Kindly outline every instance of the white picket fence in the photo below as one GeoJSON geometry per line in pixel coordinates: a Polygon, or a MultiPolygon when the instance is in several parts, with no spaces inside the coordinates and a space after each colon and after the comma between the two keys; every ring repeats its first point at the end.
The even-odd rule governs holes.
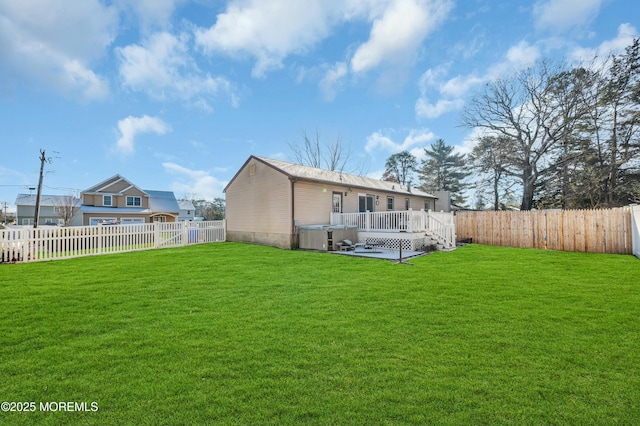
{"type": "Polygon", "coordinates": [[[159,222],[144,224],[83,226],[72,227],[16,228],[0,230],[0,263],[29,262],[52,260],[162,248],[184,246],[194,244],[226,241],[226,228],[224,220],[216,221],[163,223],[159,222]]]}

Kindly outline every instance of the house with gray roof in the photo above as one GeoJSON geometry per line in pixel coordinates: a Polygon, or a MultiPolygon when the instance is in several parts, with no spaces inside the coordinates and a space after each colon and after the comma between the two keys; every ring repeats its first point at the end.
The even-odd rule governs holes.
{"type": "Polygon", "coordinates": [[[80,208],[83,225],[96,225],[100,223],[114,223],[127,224],[161,222],[175,222],[179,215],[180,209],[173,193],[168,191],[143,190],[125,178],[118,174],[89,188],[81,193],[82,204],[80,208]]]}
{"type": "Polygon", "coordinates": [[[178,217],[178,221],[193,221],[195,218],[195,207],[192,201],[188,200],[178,200],[178,204],[180,209],[180,212],[178,217]]]}
{"type": "Polygon", "coordinates": [[[436,196],[396,183],[334,171],[327,170],[256,156],[250,156],[224,189],[226,196],[226,210],[227,240],[268,245],[289,249],[296,248],[299,228],[310,225],[330,225],[336,214],[412,211],[430,210],[435,208],[436,196]]]}
{"type": "MultiPolygon", "coordinates": [[[[66,226],[82,225],[82,217],[80,213],[81,200],[70,195],[46,195],[42,194],[40,198],[40,208],[38,224],[43,225],[66,226]]],[[[16,224],[20,225],[29,226],[34,226],[36,200],[37,196],[30,194],[18,194],[16,201],[16,224]]]]}

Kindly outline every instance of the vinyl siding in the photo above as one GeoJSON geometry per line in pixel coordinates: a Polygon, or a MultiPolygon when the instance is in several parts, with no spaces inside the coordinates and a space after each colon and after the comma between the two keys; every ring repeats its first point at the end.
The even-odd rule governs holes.
{"type": "Polygon", "coordinates": [[[259,161],[252,159],[240,171],[226,191],[226,205],[227,231],[233,235],[234,232],[248,234],[273,234],[291,236],[291,183],[286,175],[259,161]],[[252,175],[252,167],[255,167],[255,171],[252,175]]]}
{"type": "Polygon", "coordinates": [[[326,185],[301,181],[297,181],[294,186],[295,198],[295,216],[298,226],[321,224],[330,224],[330,214],[332,210],[332,196],[333,192],[340,192],[342,189],[326,185]]]}
{"type": "Polygon", "coordinates": [[[131,189],[122,194],[114,195],[114,204],[121,208],[127,207],[126,204],[126,196],[136,196],[141,198],[141,208],[149,208],[149,198],[146,194],[139,190],[135,188],[131,188],[131,189]]]}
{"type": "Polygon", "coordinates": [[[110,184],[106,184],[102,190],[99,192],[112,192],[117,193],[125,189],[131,185],[130,183],[124,180],[120,180],[110,184]]]}

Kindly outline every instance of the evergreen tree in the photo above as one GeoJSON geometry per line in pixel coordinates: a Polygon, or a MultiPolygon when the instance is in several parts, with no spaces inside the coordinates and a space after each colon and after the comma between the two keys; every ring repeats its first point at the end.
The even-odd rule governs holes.
{"type": "Polygon", "coordinates": [[[454,147],[446,145],[443,139],[439,139],[433,144],[431,144],[431,149],[425,148],[424,151],[427,157],[422,163],[418,173],[421,183],[420,188],[426,192],[443,191],[450,191],[452,203],[460,205],[466,203],[466,198],[462,193],[468,186],[463,180],[470,176],[471,172],[467,171],[466,156],[462,154],[453,154],[454,147]]]}

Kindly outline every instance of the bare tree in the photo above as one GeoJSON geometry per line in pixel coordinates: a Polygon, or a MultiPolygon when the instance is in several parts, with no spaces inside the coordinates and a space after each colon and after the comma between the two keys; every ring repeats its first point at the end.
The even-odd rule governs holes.
{"type": "Polygon", "coordinates": [[[287,143],[294,157],[294,161],[300,164],[318,168],[341,172],[350,170],[354,155],[349,146],[345,145],[340,136],[331,142],[322,142],[320,132],[316,129],[311,135],[305,130],[301,130],[301,141],[287,143]]]}
{"type": "Polygon", "coordinates": [[[65,226],[70,226],[73,219],[78,213],[80,209],[78,199],[71,195],[65,195],[67,196],[60,197],[55,203],[54,209],[59,218],[63,220],[65,226]]]}
{"type": "Polygon", "coordinates": [[[522,184],[522,194],[521,209],[530,210],[533,206],[534,194],[538,178],[549,170],[548,154],[563,140],[571,135],[574,129],[575,120],[582,112],[578,110],[579,104],[570,97],[571,91],[557,91],[553,78],[565,71],[564,65],[555,65],[548,61],[543,61],[509,78],[495,80],[487,83],[483,91],[473,99],[461,116],[461,125],[465,127],[484,129],[487,133],[497,137],[504,137],[514,142],[510,149],[510,155],[519,168],[519,178],[522,184]]]}
{"type": "Polygon", "coordinates": [[[469,156],[473,168],[478,172],[479,177],[476,181],[476,187],[483,189],[478,193],[479,199],[478,203],[484,205],[484,199],[483,195],[485,187],[490,186],[493,203],[493,210],[500,210],[501,195],[508,193],[513,174],[508,152],[508,147],[513,143],[503,137],[484,136],[480,138],[478,143],[473,149],[469,156]]]}
{"type": "Polygon", "coordinates": [[[414,155],[407,151],[403,151],[392,155],[386,160],[385,167],[385,171],[383,176],[383,180],[397,182],[403,185],[407,185],[411,180],[412,175],[417,167],[417,160],[414,155]]]}

